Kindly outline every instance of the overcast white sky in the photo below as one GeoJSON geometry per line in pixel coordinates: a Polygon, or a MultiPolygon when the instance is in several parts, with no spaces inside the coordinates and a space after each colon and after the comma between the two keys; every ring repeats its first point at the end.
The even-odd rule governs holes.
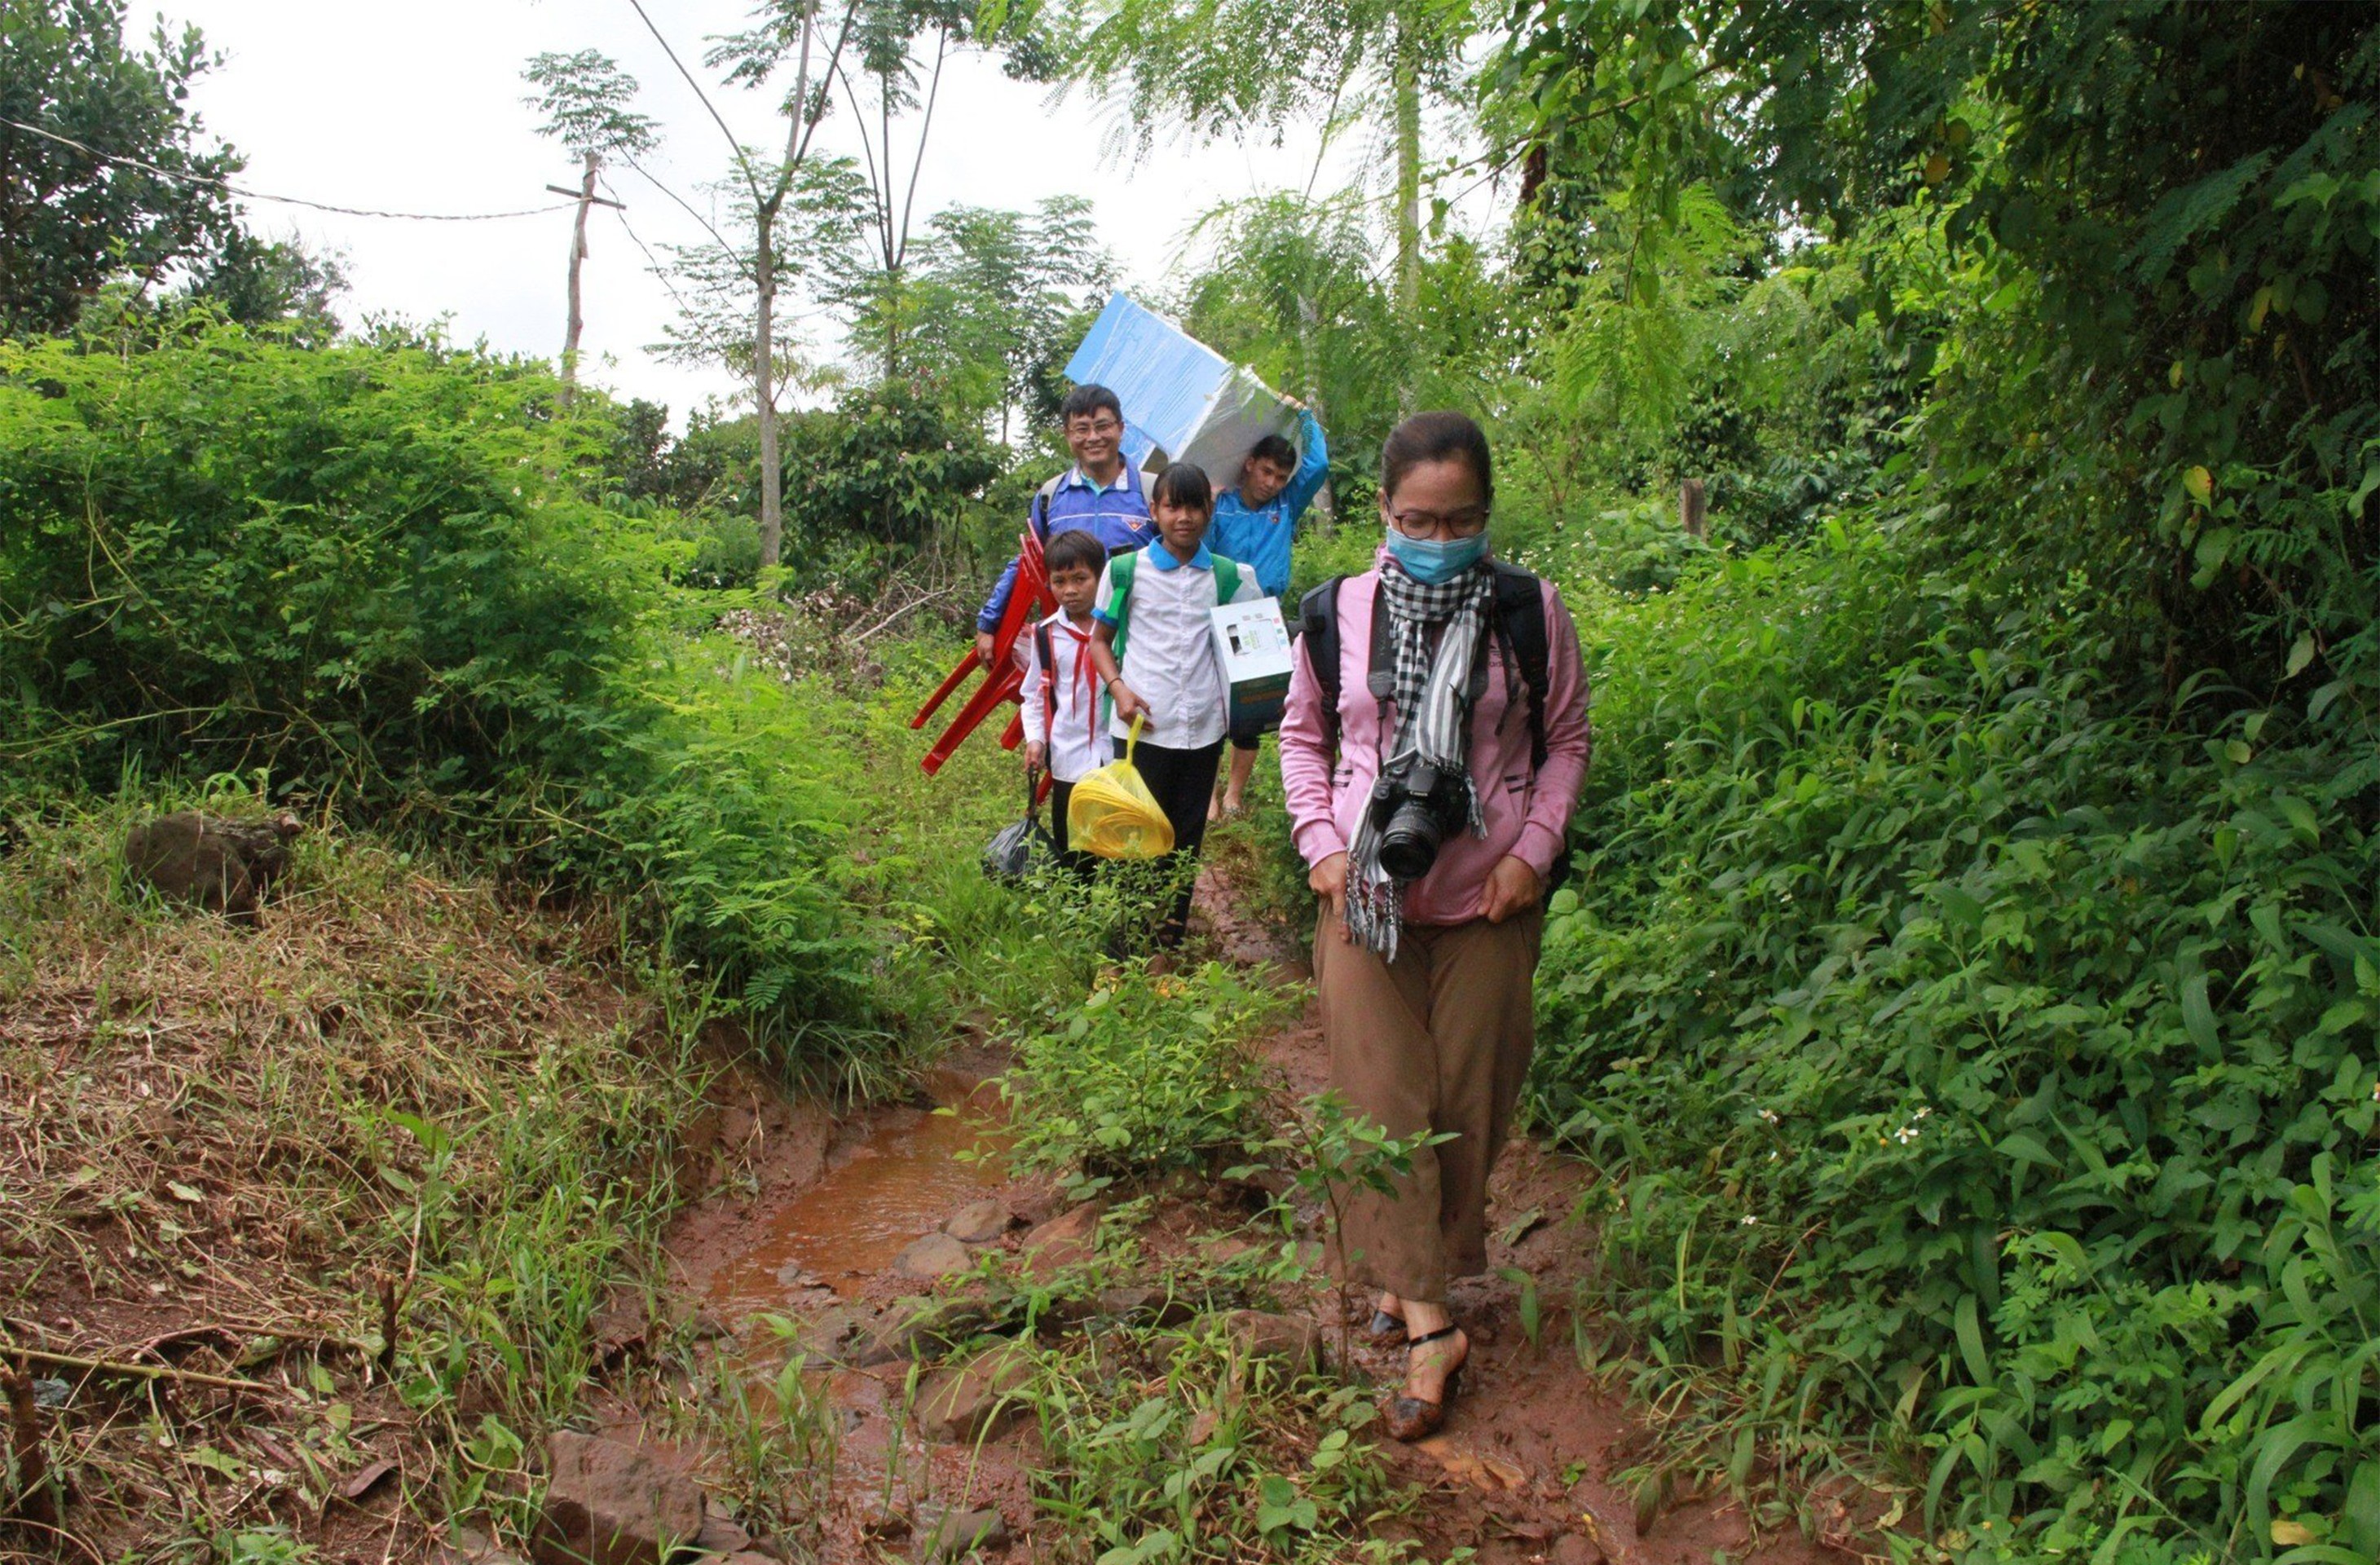
{"type": "MultiPolygon", "coordinates": [[[[647,166],[688,198],[725,168],[726,141],[625,0],[412,0],[402,7],[334,0],[162,0],[169,20],[195,22],[225,58],[194,95],[208,129],[248,155],[244,187],[357,207],[432,212],[501,212],[558,200],[542,187],[577,182],[571,159],[538,133],[519,72],[531,55],[591,47],[608,53],[642,83],[641,108],[662,124],[665,147],[647,166]]],[[[1047,89],[1007,80],[991,59],[969,54],[948,67],[920,186],[918,217],[953,201],[1018,209],[1060,192],[1091,197],[1105,237],[1134,283],[1160,286],[1192,218],[1218,201],[1308,184],[1319,138],[1293,132],[1283,146],[1162,144],[1145,159],[1120,164],[1105,154],[1117,116],[1078,94],[1054,104],[1047,89]]],[[[343,252],[352,288],[341,309],[351,323],[368,310],[450,321],[454,335],[504,350],[553,356],[562,340],[570,212],[479,224],[350,218],[251,201],[250,220],[261,231],[343,252]]],[[[662,364],[647,352],[674,311],[670,297],[613,216],[597,214],[586,276],[588,374],[621,393],[668,402],[675,422],[707,396],[734,390],[724,373],[662,364]]],[[[648,10],[746,141],[782,142],[764,94],[720,90],[699,63],[707,37],[744,26],[749,0],[647,0],[648,10]]],[[[700,237],[693,220],[623,167],[610,173],[637,233],[652,248],[700,237]]],[[[1379,164],[1378,141],[1357,131],[1330,150],[1318,192],[1379,164]]],[[[832,151],[854,152],[832,118],[821,136],[832,151]]]]}

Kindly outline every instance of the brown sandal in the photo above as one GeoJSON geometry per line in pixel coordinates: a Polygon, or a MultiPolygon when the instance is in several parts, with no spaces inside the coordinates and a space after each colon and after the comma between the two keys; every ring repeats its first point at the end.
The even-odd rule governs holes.
{"type": "MultiPolygon", "coordinates": [[[[1401,1394],[1387,1400],[1383,1409],[1385,1427],[1390,1438],[1410,1444],[1433,1435],[1443,1425],[1447,1412],[1458,1393],[1462,1372],[1468,1359],[1468,1337],[1463,1338],[1463,1358],[1448,1371],[1439,1401],[1430,1401],[1401,1394]]],[[[1451,1324],[1445,1328],[1409,1340],[1408,1350],[1459,1334],[1459,1328],[1451,1324]]]]}

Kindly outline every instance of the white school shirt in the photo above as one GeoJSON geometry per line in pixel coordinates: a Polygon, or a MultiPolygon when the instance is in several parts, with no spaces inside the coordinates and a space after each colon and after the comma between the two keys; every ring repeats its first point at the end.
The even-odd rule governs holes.
{"type": "MultiPolygon", "coordinates": [[[[1189,562],[1181,561],[1160,540],[1137,552],[1128,608],[1125,649],[1120,672],[1124,682],[1148,703],[1150,710],[1141,734],[1142,741],[1168,748],[1195,749],[1223,739],[1227,727],[1227,693],[1220,656],[1215,649],[1209,612],[1219,604],[1211,554],[1203,544],[1189,562]]],[[[1112,559],[1103,573],[1097,601],[1099,617],[1106,621],[1114,588],[1112,559]]],[[[1262,597],[1253,571],[1242,565],[1235,603],[1262,597]]],[[[1120,739],[1130,734],[1130,722],[1115,720],[1111,730],[1120,739]]]]}
{"type": "Polygon", "coordinates": [[[1048,723],[1048,766],[1053,779],[1073,784],[1114,758],[1099,728],[1099,682],[1086,651],[1091,632],[1088,626],[1075,627],[1062,610],[1039,623],[1047,627],[1053,662],[1055,713],[1051,718],[1044,693],[1038,637],[1030,632],[1017,638],[1025,667],[1022,725],[1027,741],[1042,739],[1048,723]]]}

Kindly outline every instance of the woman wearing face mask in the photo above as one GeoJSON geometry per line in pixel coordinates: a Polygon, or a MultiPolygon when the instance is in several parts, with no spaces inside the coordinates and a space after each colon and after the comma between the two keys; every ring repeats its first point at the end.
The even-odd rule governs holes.
{"type": "Polygon", "coordinates": [[[1391,1195],[1350,1192],[1338,1263],[1381,1292],[1371,1329],[1408,1342],[1405,1383],[1383,1410],[1395,1438],[1420,1439],[1441,1425],[1470,1344],[1448,1310],[1450,1282],[1485,1270],[1487,1179],[1506,1136],[1534,1043],[1532,983],[1542,929],[1542,892],[1559,858],[1589,757],[1588,701],[1575,628],[1552,585],[1489,557],[1492,464],[1484,433],[1461,413],[1426,413],[1400,424],[1382,450],[1380,500],[1386,543],[1371,571],[1326,584],[1310,594],[1281,736],[1281,769],[1295,841],[1323,904],[1313,953],[1333,1089],[1399,1139],[1442,1132],[1454,1139],[1421,1150],[1391,1195]]]}

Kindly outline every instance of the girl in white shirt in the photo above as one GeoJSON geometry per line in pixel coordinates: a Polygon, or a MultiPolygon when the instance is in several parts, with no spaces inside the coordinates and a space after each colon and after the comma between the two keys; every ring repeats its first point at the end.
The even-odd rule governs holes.
{"type": "Polygon", "coordinates": [[[1123,737],[1136,715],[1147,720],[1133,759],[1173,828],[1180,890],[1154,940],[1161,951],[1179,945],[1186,930],[1194,864],[1200,848],[1228,722],[1228,689],[1213,641],[1210,611],[1220,603],[1252,601],[1262,595],[1253,572],[1210,552],[1204,542],[1213,512],[1213,485],[1195,464],[1175,463],[1158,475],[1149,498],[1159,540],[1133,555],[1110,558],[1097,595],[1098,625],[1087,649],[1113,701],[1113,735],[1123,737]],[[1121,665],[1113,649],[1120,640],[1124,648],[1121,665]]]}

